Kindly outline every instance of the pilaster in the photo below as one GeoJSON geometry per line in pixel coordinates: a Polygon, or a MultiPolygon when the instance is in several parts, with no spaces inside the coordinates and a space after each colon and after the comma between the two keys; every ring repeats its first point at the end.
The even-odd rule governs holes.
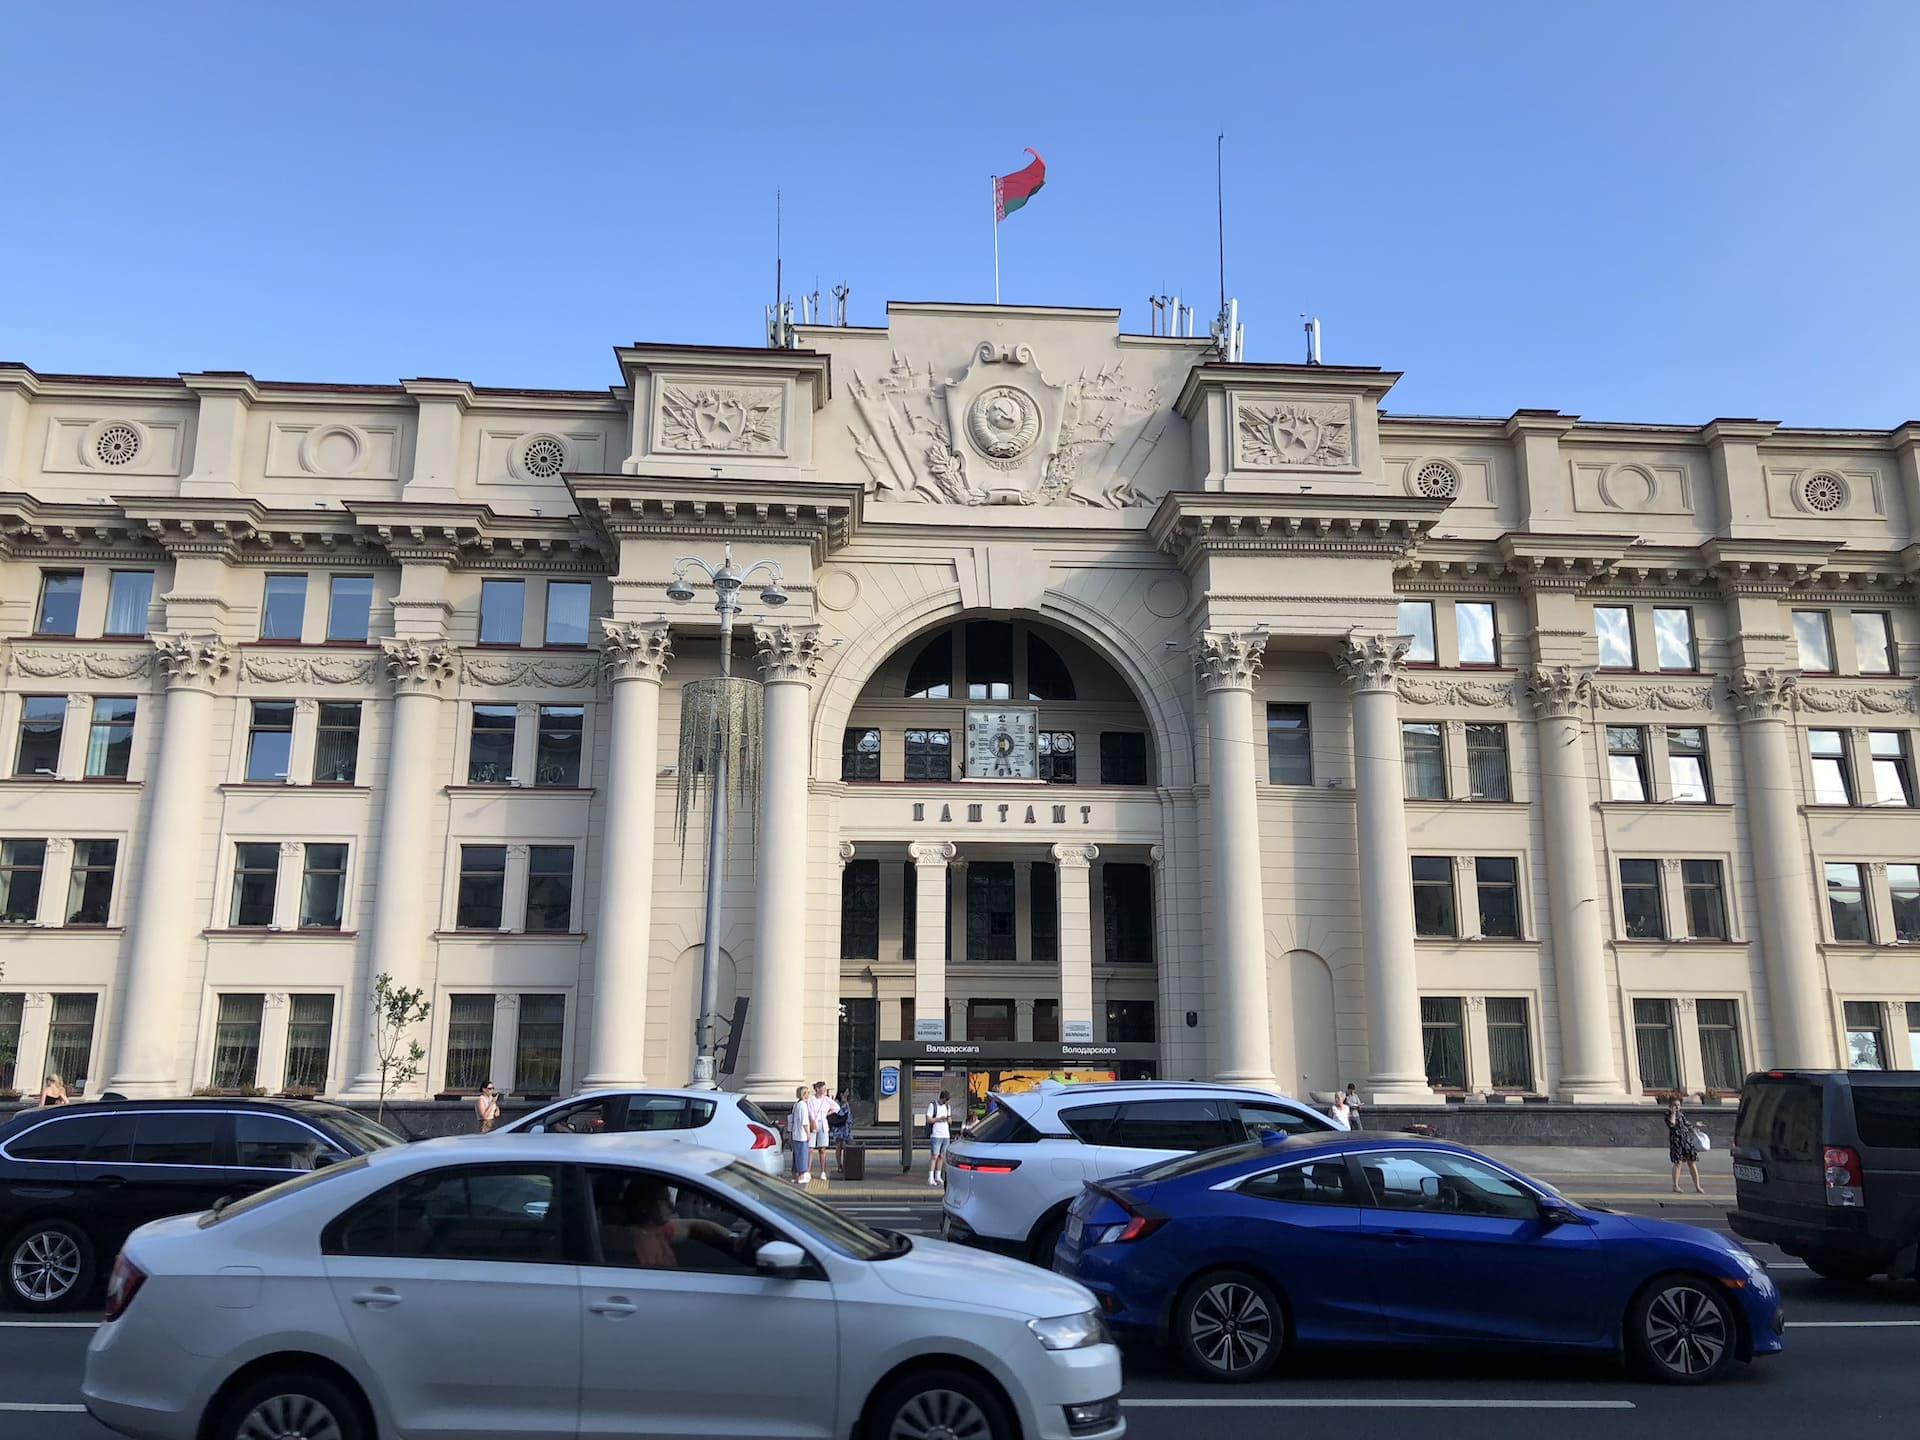
{"type": "Polygon", "coordinates": [[[954,843],[943,841],[912,843],[908,849],[915,868],[916,937],[915,941],[914,1034],[901,1036],[905,1040],[946,1040],[946,881],[948,867],[957,853],[954,843]]]}
{"type": "Polygon", "coordinates": [[[1090,916],[1090,867],[1100,850],[1093,844],[1056,844],[1051,849],[1057,869],[1057,888],[1061,1005],[1061,1038],[1064,1043],[1092,1043],[1094,1026],[1093,961],[1090,916]]]}

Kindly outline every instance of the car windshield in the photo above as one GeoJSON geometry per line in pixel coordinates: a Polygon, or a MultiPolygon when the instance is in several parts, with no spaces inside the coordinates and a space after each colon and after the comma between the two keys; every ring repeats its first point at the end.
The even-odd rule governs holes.
{"type": "Polygon", "coordinates": [[[705,1177],[712,1183],[758,1203],[811,1238],[850,1258],[866,1261],[884,1260],[906,1253],[912,1243],[905,1236],[880,1232],[854,1221],[791,1186],[735,1161],[705,1177]]]}
{"type": "Polygon", "coordinates": [[[203,1228],[238,1217],[282,1197],[347,1174],[351,1174],[367,1166],[368,1158],[362,1155],[298,1175],[291,1179],[226,1203],[217,1204],[200,1216],[199,1227],[203,1228]]]}
{"type": "Polygon", "coordinates": [[[382,1125],[343,1107],[329,1110],[316,1118],[368,1152],[394,1147],[406,1143],[402,1138],[382,1125]]]}

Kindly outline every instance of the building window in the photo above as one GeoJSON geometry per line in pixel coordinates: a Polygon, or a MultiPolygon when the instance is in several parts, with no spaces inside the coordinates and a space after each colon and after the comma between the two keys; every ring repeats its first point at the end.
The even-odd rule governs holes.
{"type": "Polygon", "coordinates": [[[50,571],[42,571],[39,602],[36,615],[35,634],[43,636],[74,636],[77,632],[83,577],[80,571],[50,571]]]}
{"type": "Polygon", "coordinates": [[[257,994],[224,994],[220,996],[215,1028],[210,1086],[219,1091],[247,1090],[256,1086],[264,996],[257,994]]]}
{"type": "Polygon", "coordinates": [[[1077,780],[1077,744],[1075,731],[1041,731],[1037,740],[1039,778],[1047,783],[1074,784],[1077,780]]]}
{"type": "Polygon", "coordinates": [[[1517,894],[1517,860],[1511,857],[1477,857],[1475,863],[1480,937],[1494,939],[1517,939],[1520,933],[1517,894]]]}
{"type": "Polygon", "coordinates": [[[289,776],[295,707],[292,701],[252,701],[245,777],[248,782],[285,783],[289,776]]]}
{"type": "Polygon", "coordinates": [[[1848,1052],[1847,1065],[1849,1069],[1884,1070],[1888,1061],[1882,1007],[1877,1001],[1845,1001],[1843,1006],[1848,1052]]]}
{"type": "Polygon", "coordinates": [[[1611,800],[1642,802],[1648,800],[1650,787],[1644,727],[1634,726],[1605,726],[1611,800]]]}
{"type": "Polygon", "coordinates": [[[1850,762],[1846,749],[1844,732],[1838,730],[1815,729],[1807,731],[1814,779],[1814,803],[1822,805],[1852,806],[1855,802],[1850,762]]]}
{"type": "Polygon", "coordinates": [[[45,1067],[47,1072],[64,1078],[72,1094],[83,1093],[89,1072],[99,996],[92,993],[69,993],[54,994],[49,1029],[45,1067]]]}
{"type": "Polygon", "coordinates": [[[1669,780],[1672,800],[1678,803],[1712,803],[1711,777],[1708,760],[1705,729],[1701,727],[1669,727],[1667,732],[1669,780]]]}
{"type": "Polygon", "coordinates": [[[1012,863],[975,861],[966,866],[966,960],[978,963],[1011,963],[1015,958],[1015,916],[1014,867],[1012,863]]]}
{"type": "Polygon", "coordinates": [[[39,839],[10,839],[0,842],[0,924],[28,924],[37,921],[47,842],[39,839]]]}
{"type": "Polygon", "coordinates": [[[1877,802],[1882,805],[1912,806],[1914,802],[1914,787],[1908,735],[1906,731],[1872,731],[1869,737],[1871,761],[1877,802]]]}
{"type": "Polygon", "coordinates": [[[574,850],[572,846],[534,845],[529,848],[529,867],[524,930],[529,933],[569,933],[572,928],[572,905],[574,878],[574,850]]]}
{"type": "Polygon", "coordinates": [[[881,733],[876,728],[849,728],[843,732],[841,777],[843,782],[878,781],[881,776],[881,733]]]}
{"type": "Polygon", "coordinates": [[[1400,601],[1397,607],[1397,634],[1408,639],[1409,644],[1404,656],[1405,663],[1413,665],[1433,665],[1437,661],[1433,608],[1431,601],[1400,601]]]}
{"type": "Polygon", "coordinates": [[[1745,1071],[1741,1053],[1737,1002],[1731,999],[1698,999],[1696,1003],[1696,1024],[1702,1060],[1704,1085],[1709,1092],[1736,1094],[1742,1086],[1745,1071]]]}
{"type": "Polygon", "coordinates": [[[1468,724],[1465,728],[1470,794],[1473,799],[1500,801],[1510,801],[1511,793],[1506,724],[1468,724]]]}
{"type": "Polygon", "coordinates": [[[1270,782],[1277,784],[1312,785],[1313,777],[1310,718],[1310,707],[1306,705],[1272,703],[1267,706],[1267,733],[1270,782]]]}
{"type": "Polygon", "coordinates": [[[321,702],[318,707],[312,781],[316,785],[353,785],[357,778],[357,766],[362,708],[360,702],[321,702]]]}
{"type": "Polygon", "coordinates": [[[1113,1044],[1150,1044],[1156,1041],[1156,1009],[1154,1000],[1109,1000],[1106,1009],[1106,1041],[1113,1044]]]}
{"type": "Polygon", "coordinates": [[[330,578],[327,641],[342,643],[364,643],[369,639],[371,609],[373,594],[373,579],[369,576],[335,576],[330,578]]]}
{"type": "Polygon", "coordinates": [[[284,1087],[290,1091],[320,1091],[325,1090],[329,1065],[334,998],[325,994],[295,994],[290,997],[284,1087]]]}
{"type": "Polygon", "coordinates": [[[335,843],[309,843],[304,846],[304,862],[299,929],[339,930],[342,926],[347,845],[335,843]]]}
{"type": "Polygon", "coordinates": [[[274,916],[280,848],[277,843],[243,842],[235,845],[236,859],[229,924],[235,928],[263,928],[272,925],[274,916]]]}
{"type": "Polygon", "coordinates": [[[498,930],[502,924],[506,859],[506,848],[502,845],[462,845],[456,907],[456,929],[498,930]]]}
{"type": "Polygon", "coordinates": [[[488,579],[481,582],[481,610],[478,640],[481,645],[519,646],[522,642],[524,633],[523,619],[525,583],[519,580],[488,579]]]}
{"type": "Polygon", "coordinates": [[[1920,1001],[1908,1001],[1905,1007],[1905,1011],[1909,1043],[1909,1068],[1920,1070],[1920,1001]]]}
{"type": "Polygon", "coordinates": [[[513,1083],[513,1092],[520,1095],[557,1093],[560,1083],[564,1030],[565,998],[563,994],[524,994],[519,999],[513,1083]]]}
{"type": "Polygon", "coordinates": [[[1455,602],[1456,631],[1459,661],[1462,666],[1498,666],[1499,652],[1495,605],[1490,602],[1455,602]]]}
{"type": "MultiPolygon", "coordinates": [[[[848,862],[842,873],[842,903],[840,956],[844,959],[877,960],[879,955],[879,861],[857,859],[848,862]]],[[[909,889],[906,906],[911,913],[915,898],[909,889]]]]}
{"type": "Polygon", "coordinates": [[[953,668],[953,632],[948,630],[928,640],[910,666],[906,682],[907,699],[951,699],[953,668]]]}
{"type": "Polygon", "coordinates": [[[117,839],[91,839],[74,841],[67,911],[65,923],[72,926],[104,926],[108,924],[117,862],[117,839]]]}
{"type": "Polygon", "coordinates": [[[1664,939],[1666,933],[1659,861],[1651,859],[1622,859],[1619,864],[1622,909],[1627,939],[1664,939]]]}
{"type": "Polygon", "coordinates": [[[97,697],[93,703],[84,775],[90,779],[125,779],[129,772],[137,701],[136,697],[97,697]]]}
{"type": "Polygon", "coordinates": [[[1871,944],[1871,934],[1860,865],[1855,863],[1829,862],[1824,867],[1833,937],[1836,942],[1871,944]]]}
{"type": "Polygon", "coordinates": [[[1491,1088],[1501,1091],[1530,1092],[1534,1089],[1532,1068],[1528,1002],[1525,998],[1489,996],[1485,999],[1491,1088]]]}
{"type": "Polygon", "coordinates": [[[906,781],[945,782],[951,779],[951,731],[944,729],[932,730],[909,730],[905,732],[905,777],[906,781]]]}
{"type": "Polygon", "coordinates": [[[1031,960],[1038,965],[1052,966],[1058,963],[1059,904],[1056,866],[1048,862],[1036,862],[1031,865],[1029,875],[1029,911],[1031,960]]]}
{"type": "Polygon", "coordinates": [[[1454,890],[1454,863],[1450,856],[1413,856],[1411,860],[1411,869],[1415,930],[1417,936],[1432,938],[1453,938],[1458,934],[1454,890]]]}
{"type": "Polygon", "coordinates": [[[1909,943],[1920,941],[1920,864],[1888,864],[1887,871],[1895,938],[1909,943]]]}
{"type": "Polygon", "coordinates": [[[1795,610],[1792,615],[1794,632],[1797,645],[1799,668],[1806,673],[1832,673],[1835,668],[1830,622],[1827,612],[1820,610],[1795,610]]]}
{"type": "Polygon", "coordinates": [[[1404,787],[1408,799],[1447,799],[1446,767],[1441,728],[1437,722],[1407,722],[1402,724],[1404,787]]]}
{"type": "Polygon", "coordinates": [[[506,784],[512,776],[517,718],[517,709],[513,706],[475,704],[473,708],[469,748],[468,784],[506,784]]]}
{"type": "Polygon", "coordinates": [[[1104,944],[1104,956],[1107,963],[1149,965],[1155,961],[1152,868],[1146,864],[1108,863],[1103,866],[1101,873],[1104,944]]]}
{"type": "Polygon", "coordinates": [[[1101,784],[1144,785],[1147,781],[1146,736],[1138,732],[1102,732],[1100,739],[1101,763],[1101,784]]]}
{"type": "Polygon", "coordinates": [[[1040,999],[1033,1002],[1032,1039],[1035,1043],[1057,1043],[1061,1041],[1060,1002],[1056,999],[1040,999]]]}
{"type": "Polygon", "coordinates": [[[1897,672],[1896,654],[1891,637],[1890,617],[1886,612],[1852,611],[1851,620],[1855,644],[1857,670],[1864,675],[1891,675],[1897,672]]]}
{"type": "Polygon", "coordinates": [[[1635,999],[1633,1003],[1636,1049],[1642,1090],[1650,1092],[1672,1092],[1678,1089],[1679,1077],[1671,1001],[1666,999],[1635,999]]]}
{"type": "Polygon", "coordinates": [[[1077,697],[1071,673],[1057,651],[1039,636],[1029,631],[1027,638],[1028,700],[1034,702],[1074,701],[1077,697]]]}
{"type": "MultiPolygon", "coordinates": [[[[917,918],[918,904],[917,867],[911,860],[903,865],[902,914],[901,932],[902,940],[902,960],[910,962],[916,959],[917,918]]],[[[902,1038],[913,1039],[909,1025],[903,1033],[902,1038]]]]}
{"type": "Polygon", "coordinates": [[[1012,1042],[1015,1037],[1014,1002],[1009,999],[972,999],[967,1002],[966,1019],[966,1037],[969,1041],[1012,1042]]]}
{"type": "Polygon", "coordinates": [[[547,603],[545,633],[545,644],[550,647],[584,647],[588,644],[592,587],[590,582],[549,581],[547,585],[547,603]]]}
{"type": "Polygon", "coordinates": [[[539,710],[535,765],[535,785],[569,788],[580,785],[584,727],[584,708],[580,706],[540,706],[539,710]]]}
{"type": "Polygon", "coordinates": [[[449,1091],[478,1091],[490,1078],[495,1002],[493,994],[457,994],[449,997],[448,1045],[445,1084],[449,1091]]]}
{"type": "Polygon", "coordinates": [[[1420,1002],[1426,1075],[1429,1085],[1438,1090],[1464,1090],[1466,1086],[1466,1056],[1463,1000],[1459,997],[1421,997],[1420,1002]]]}
{"type": "Polygon", "coordinates": [[[148,619],[155,575],[150,571],[113,571],[110,580],[109,600],[104,632],[108,636],[145,636],[148,632],[148,619]]]}
{"type": "Polygon", "coordinates": [[[1689,934],[1696,940],[1724,940],[1728,938],[1727,906],[1721,861],[1709,859],[1689,859],[1682,862],[1683,889],[1689,934]]]}
{"type": "Polygon", "coordinates": [[[295,642],[302,640],[307,581],[305,575],[291,574],[265,576],[260,636],[261,640],[295,642]]]}
{"type": "Polygon", "coordinates": [[[1631,606],[1595,606],[1594,616],[1599,668],[1610,670],[1632,670],[1636,668],[1636,655],[1631,606]]]}
{"type": "Polygon", "coordinates": [[[1012,625],[1003,621],[972,621],[965,625],[965,664],[968,698],[976,700],[1007,700],[1011,697],[1013,658],[1012,625]]]}
{"type": "Polygon", "coordinates": [[[24,994],[20,992],[0,993],[0,1090],[15,1089],[17,1084],[17,1061],[24,1008],[24,994]]]}
{"type": "Polygon", "coordinates": [[[15,776],[54,776],[57,771],[67,706],[64,698],[56,696],[26,696],[23,700],[14,771],[15,776]]]}
{"type": "Polygon", "coordinates": [[[1698,669],[1698,658],[1691,609],[1655,607],[1653,614],[1658,668],[1663,671],[1693,671],[1698,669]]]}

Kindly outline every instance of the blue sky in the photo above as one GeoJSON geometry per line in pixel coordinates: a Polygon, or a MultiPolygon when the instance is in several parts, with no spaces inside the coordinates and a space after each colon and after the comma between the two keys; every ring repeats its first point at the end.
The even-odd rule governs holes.
{"type": "Polygon", "coordinates": [[[989,174],[1046,155],[1048,188],[1001,229],[1007,301],[1123,307],[1127,329],[1147,329],[1146,296],[1170,288],[1195,298],[1203,326],[1216,301],[1213,135],[1227,132],[1228,284],[1243,302],[1251,360],[1299,359],[1301,312],[1323,317],[1326,360],[1404,369],[1391,409],[1501,415],[1523,405],[1652,422],[1753,414],[1803,424],[1887,426],[1920,414],[1917,141],[1920,4],[1562,4],[954,5],[98,5],[71,1],[0,9],[0,82],[11,134],[0,182],[0,355],[44,369],[142,373],[237,367],[262,377],[354,381],[451,374],[486,384],[600,387],[617,378],[608,347],[633,339],[757,345],[773,278],[773,191],[784,190],[789,289],[850,283],[854,323],[881,324],[885,299],[990,299],[989,174]]]}

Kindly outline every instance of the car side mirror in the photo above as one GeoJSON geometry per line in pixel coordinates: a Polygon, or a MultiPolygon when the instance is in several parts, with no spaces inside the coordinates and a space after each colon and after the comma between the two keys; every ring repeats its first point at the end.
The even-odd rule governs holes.
{"type": "Polygon", "coordinates": [[[808,1260],[806,1252],[799,1246],[790,1242],[777,1240],[763,1244],[755,1254],[755,1267],[763,1274],[782,1276],[792,1276],[807,1268],[808,1260]]]}
{"type": "Polygon", "coordinates": [[[1584,1217],[1564,1202],[1550,1199],[1542,1199],[1539,1203],[1539,1217],[1542,1223],[1549,1227],[1585,1223],[1584,1217]]]}

